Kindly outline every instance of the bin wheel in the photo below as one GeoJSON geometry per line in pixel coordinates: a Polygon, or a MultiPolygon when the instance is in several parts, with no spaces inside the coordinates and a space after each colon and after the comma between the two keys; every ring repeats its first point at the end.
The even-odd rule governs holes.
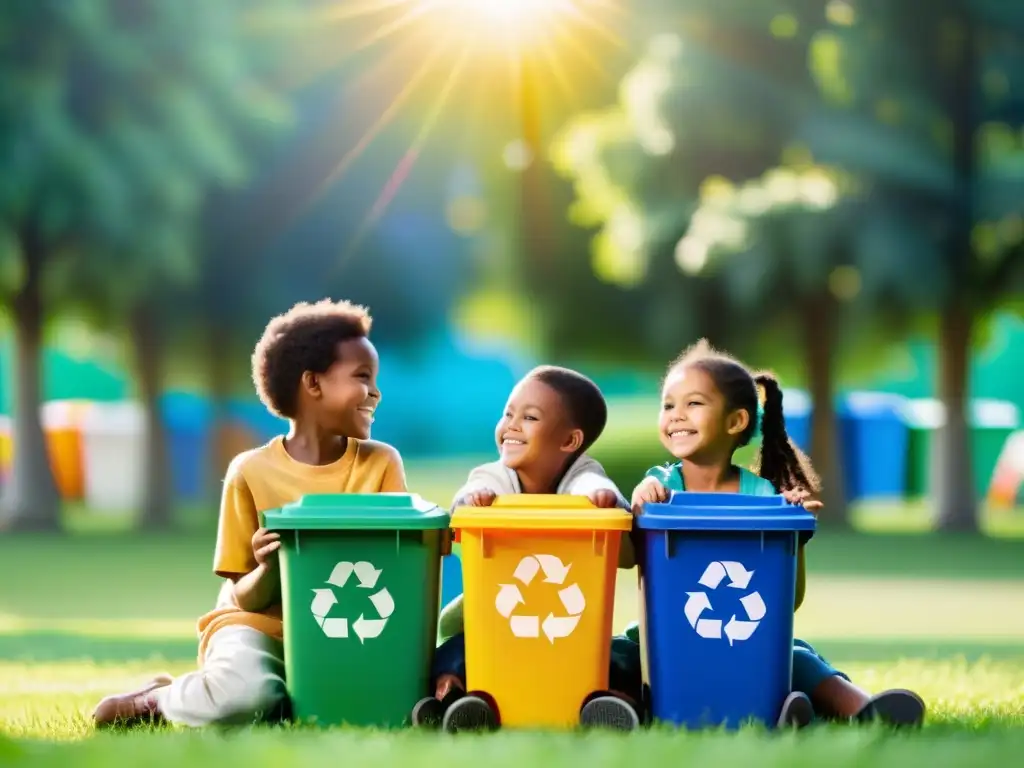
{"type": "Polygon", "coordinates": [[[632,731],[637,729],[641,722],[641,714],[639,710],[639,705],[609,691],[600,691],[590,695],[580,710],[580,724],[585,728],[601,728],[625,731],[632,731]]]}
{"type": "Polygon", "coordinates": [[[482,692],[469,692],[451,704],[444,713],[443,722],[443,730],[450,733],[455,733],[463,731],[493,731],[499,727],[499,720],[497,711],[490,696],[482,692]]]}

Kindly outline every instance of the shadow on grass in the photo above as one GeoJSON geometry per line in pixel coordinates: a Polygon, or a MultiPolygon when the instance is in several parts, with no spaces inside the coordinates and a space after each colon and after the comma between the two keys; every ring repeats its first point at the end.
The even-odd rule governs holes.
{"type": "Polygon", "coordinates": [[[0,660],[18,663],[49,663],[67,661],[89,661],[97,663],[124,663],[128,661],[158,659],[170,662],[192,662],[196,660],[198,644],[196,639],[182,638],[134,638],[122,639],[86,636],[70,633],[48,632],[0,635],[0,660]]]}
{"type": "MultiPolygon", "coordinates": [[[[124,663],[129,661],[158,659],[169,662],[193,662],[197,653],[197,641],[189,638],[134,638],[118,639],[57,632],[31,632],[16,634],[0,635],[0,660],[24,663],[46,663],[87,660],[97,663],[124,663]]],[[[899,659],[946,660],[962,658],[967,662],[975,662],[983,658],[998,660],[1024,660],[1024,647],[1003,643],[968,640],[950,640],[934,641],[920,640],[906,641],[898,640],[829,640],[814,644],[816,649],[834,663],[892,662],[899,659]]]]}
{"type": "Polygon", "coordinates": [[[817,651],[834,663],[892,662],[901,659],[910,659],[930,661],[949,660],[962,658],[967,662],[975,662],[983,658],[995,660],[1024,660],[1024,645],[968,639],[958,640],[903,640],[899,639],[871,640],[830,640],[819,642],[809,639],[817,651]]]}

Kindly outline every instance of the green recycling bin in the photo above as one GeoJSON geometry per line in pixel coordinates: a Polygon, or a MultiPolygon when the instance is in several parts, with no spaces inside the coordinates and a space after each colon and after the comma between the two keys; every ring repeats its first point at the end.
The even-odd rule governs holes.
{"type": "MultiPolygon", "coordinates": [[[[987,495],[994,470],[1007,439],[1020,425],[1020,415],[1016,405],[1008,401],[976,399],[969,402],[968,423],[971,446],[971,465],[976,497],[983,498],[987,495]]],[[[945,409],[940,401],[933,399],[918,399],[907,402],[904,411],[904,417],[909,429],[907,468],[907,495],[911,498],[931,495],[932,464],[935,460],[933,435],[945,422],[945,409]]]]}
{"type": "Polygon", "coordinates": [[[280,559],[286,676],[294,721],[322,725],[352,725],[389,728],[407,725],[413,704],[428,693],[430,667],[435,647],[439,606],[441,559],[449,547],[449,513],[411,493],[310,495],[263,516],[266,529],[281,533],[280,559]]]}

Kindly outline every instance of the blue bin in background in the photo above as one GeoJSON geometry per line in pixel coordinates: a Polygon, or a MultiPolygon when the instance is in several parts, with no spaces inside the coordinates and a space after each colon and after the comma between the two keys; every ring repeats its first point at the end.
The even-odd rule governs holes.
{"type": "Polygon", "coordinates": [[[199,500],[203,497],[207,488],[208,473],[211,466],[210,444],[211,408],[207,400],[197,395],[180,392],[170,392],[161,397],[160,407],[167,435],[168,456],[171,468],[173,490],[176,498],[183,500],[199,500]]]}
{"type": "Polygon", "coordinates": [[[909,445],[909,429],[903,417],[905,397],[879,392],[852,392],[844,398],[838,410],[843,467],[848,500],[888,498],[902,498],[906,492],[906,468],[909,445]]]}
{"type": "Polygon", "coordinates": [[[805,453],[809,453],[811,436],[811,420],[812,404],[809,395],[801,390],[784,389],[783,394],[783,409],[787,434],[794,443],[805,453]]]}
{"type": "Polygon", "coordinates": [[[780,496],[767,497],[675,492],[667,503],[645,505],[634,526],[642,538],[640,582],[641,594],[640,625],[642,665],[652,719],[688,728],[719,727],[735,728],[753,720],[772,728],[791,689],[794,609],[798,545],[812,536],[816,526],[815,517],[801,507],[790,505],[780,496]]]}

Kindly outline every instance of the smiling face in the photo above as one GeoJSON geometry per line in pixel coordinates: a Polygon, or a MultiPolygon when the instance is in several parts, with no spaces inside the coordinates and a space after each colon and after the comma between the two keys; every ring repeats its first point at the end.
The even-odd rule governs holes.
{"type": "Polygon", "coordinates": [[[502,417],[497,424],[495,436],[502,463],[514,470],[556,472],[572,454],[579,450],[583,441],[583,431],[571,424],[558,392],[537,378],[526,378],[518,383],[510,395],[502,417]]]}
{"type": "Polygon", "coordinates": [[[376,383],[379,367],[377,351],[368,338],[362,337],[339,342],[336,362],[322,374],[305,373],[303,377],[304,384],[313,398],[314,416],[319,425],[336,435],[365,439],[369,438],[375,410],[382,396],[376,383]]]}
{"type": "Polygon", "coordinates": [[[662,408],[659,419],[659,433],[662,444],[675,458],[715,462],[725,457],[730,459],[739,438],[750,422],[750,416],[744,408],[730,410],[723,395],[710,375],[698,366],[690,365],[677,368],[670,372],[664,383],[662,395],[662,408]]]}

